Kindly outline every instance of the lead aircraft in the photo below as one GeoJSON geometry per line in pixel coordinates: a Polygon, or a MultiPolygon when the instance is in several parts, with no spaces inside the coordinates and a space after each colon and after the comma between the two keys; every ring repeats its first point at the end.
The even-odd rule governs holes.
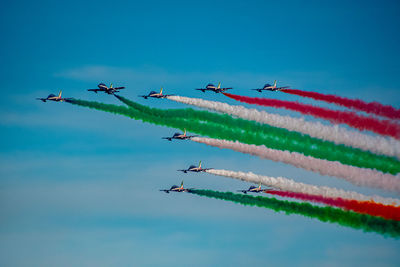
{"type": "Polygon", "coordinates": [[[70,100],[73,98],[63,98],[61,97],[62,93],[61,89],[58,96],[57,96],[53,94],[48,95],[48,97],[46,98],[37,98],[35,99],[40,100],[44,102],[49,101],[61,102],[70,100]]]}

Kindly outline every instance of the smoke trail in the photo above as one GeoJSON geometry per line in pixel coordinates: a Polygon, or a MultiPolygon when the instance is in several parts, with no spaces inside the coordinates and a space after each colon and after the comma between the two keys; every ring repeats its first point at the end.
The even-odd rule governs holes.
{"type": "Polygon", "coordinates": [[[310,122],[306,121],[302,118],[295,118],[288,116],[283,116],[253,109],[248,109],[242,106],[235,106],[220,102],[204,100],[202,99],[177,96],[169,96],[168,99],[178,102],[225,113],[236,116],[243,119],[251,120],[277,127],[286,129],[290,131],[295,131],[310,135],[312,137],[319,138],[325,140],[331,141],[337,144],[341,144],[366,150],[379,154],[391,156],[395,156],[400,159],[400,142],[391,138],[386,138],[379,136],[371,136],[358,132],[348,130],[337,125],[331,126],[325,125],[319,122],[310,122]]]}
{"type": "Polygon", "coordinates": [[[303,200],[308,201],[319,203],[323,203],[328,205],[342,208],[346,210],[351,210],[355,212],[377,216],[387,219],[400,221],[400,207],[398,207],[376,203],[372,201],[364,201],[350,200],[338,198],[332,198],[315,195],[285,191],[270,190],[266,190],[265,193],[275,195],[303,200]]]}
{"type": "MultiPolygon", "coordinates": [[[[317,158],[326,159],[332,161],[338,161],[347,165],[352,165],[363,168],[370,168],[393,174],[400,172],[400,162],[394,158],[370,153],[362,150],[341,145],[336,145],[331,142],[325,141],[295,132],[266,125],[261,125],[255,122],[232,117],[228,115],[224,115],[190,109],[175,109],[161,110],[144,106],[127,99],[120,96],[115,96],[131,108],[149,115],[156,117],[155,123],[173,118],[186,120],[186,130],[200,134],[220,139],[226,139],[234,141],[238,141],[249,144],[264,145],[272,149],[285,150],[302,153],[317,158]],[[201,120],[201,127],[193,127],[201,120]]],[[[168,126],[183,129],[185,126],[181,127],[168,125],[168,126]]]]}
{"type": "Polygon", "coordinates": [[[336,161],[334,162],[315,158],[295,152],[284,151],[271,149],[264,146],[249,145],[238,142],[216,139],[197,137],[195,137],[190,139],[196,142],[205,144],[216,147],[229,149],[243,153],[259,156],[261,158],[272,160],[278,162],[282,162],[293,165],[297,167],[316,172],[322,175],[335,176],[346,180],[356,185],[373,187],[395,192],[400,194],[400,175],[395,176],[388,174],[384,174],[375,170],[356,167],[342,164],[336,161]]]}
{"type": "Polygon", "coordinates": [[[359,99],[351,99],[335,95],[316,93],[318,92],[312,92],[293,89],[285,89],[281,92],[311,98],[315,100],[326,101],[324,102],[332,103],[349,108],[355,109],[361,111],[368,113],[386,117],[392,119],[400,119],[400,110],[393,107],[389,105],[384,105],[378,102],[365,102],[359,99]]]}
{"type": "Polygon", "coordinates": [[[347,199],[351,200],[366,201],[372,201],[383,204],[388,205],[400,205],[400,200],[398,199],[379,197],[381,196],[368,196],[360,194],[356,192],[350,191],[346,191],[339,189],[330,187],[322,186],[317,186],[300,183],[294,181],[286,178],[280,177],[275,178],[273,177],[257,175],[251,172],[247,173],[241,172],[237,172],[226,170],[212,169],[205,172],[216,175],[221,176],[238,179],[240,180],[257,184],[260,183],[264,185],[285,191],[288,191],[313,195],[320,195],[326,197],[347,199]]]}
{"type": "Polygon", "coordinates": [[[400,222],[393,220],[386,220],[382,218],[353,212],[330,207],[322,207],[314,206],[308,203],[301,203],[278,200],[274,198],[270,198],[258,196],[256,197],[247,195],[235,194],[231,192],[221,192],[209,190],[191,190],[190,193],[202,196],[235,202],[244,205],[261,207],[271,209],[277,212],[282,211],[288,214],[296,214],[311,218],[314,218],[324,222],[336,223],[340,225],[362,230],[365,232],[375,232],[387,236],[398,238],[400,235],[400,222]]]}
{"type": "Polygon", "coordinates": [[[400,125],[389,120],[381,120],[371,117],[362,116],[353,112],[332,110],[311,105],[298,103],[299,102],[286,101],[264,98],[257,98],[235,95],[227,93],[222,93],[226,96],[236,100],[250,104],[254,104],[279,108],[282,108],[299,112],[303,114],[310,115],[318,118],[322,118],[330,121],[330,122],[338,124],[343,123],[359,130],[368,130],[378,134],[385,135],[400,139],[400,125]]]}
{"type": "Polygon", "coordinates": [[[319,158],[325,158],[329,160],[337,160],[345,164],[368,168],[375,168],[384,172],[395,174],[400,171],[400,162],[392,158],[376,155],[359,150],[343,146],[335,146],[334,144],[305,136],[297,136],[286,130],[265,126],[271,128],[269,135],[265,135],[261,134],[254,122],[246,125],[246,121],[239,119],[234,119],[227,115],[221,115],[203,111],[195,111],[190,109],[180,110],[163,110],[151,108],[143,106],[143,109],[149,109],[149,112],[126,107],[95,102],[74,99],[67,102],[74,104],[109,112],[116,113],[149,123],[182,129],[186,128],[189,131],[214,138],[231,140],[251,144],[263,145],[276,149],[286,149],[290,151],[300,151],[311,156],[319,158]],[[218,122],[218,124],[200,120],[198,116],[202,116],[211,121],[218,122]],[[236,121],[238,125],[242,121],[244,128],[237,128],[236,121]],[[289,133],[280,133],[275,131],[275,129],[281,130],[289,133]],[[191,113],[195,113],[198,115],[190,116],[191,113]],[[285,139],[289,134],[290,140],[285,139]]]}

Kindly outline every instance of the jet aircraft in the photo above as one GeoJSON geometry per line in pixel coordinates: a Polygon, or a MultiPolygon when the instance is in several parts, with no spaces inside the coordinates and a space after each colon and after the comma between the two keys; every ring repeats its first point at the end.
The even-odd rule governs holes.
{"type": "Polygon", "coordinates": [[[195,137],[198,135],[194,135],[190,136],[186,135],[186,129],[184,129],[184,133],[183,134],[179,133],[175,133],[172,137],[164,137],[161,139],[166,139],[170,141],[172,141],[172,139],[185,140],[193,138],[191,137],[195,137]]]}
{"type": "Polygon", "coordinates": [[[262,189],[261,186],[261,182],[258,187],[254,186],[250,186],[249,189],[245,190],[238,190],[238,192],[241,192],[247,194],[247,192],[251,192],[255,193],[266,192],[264,191],[268,189],[262,189]]]}
{"type": "Polygon", "coordinates": [[[60,91],[58,96],[57,96],[53,94],[48,95],[48,97],[46,98],[37,98],[35,99],[40,100],[44,102],[48,101],[52,101],[61,102],[70,100],[73,98],[63,98],[61,97],[62,93],[62,91],[60,91]]]}
{"type": "Polygon", "coordinates": [[[154,91],[152,91],[147,95],[141,95],[138,97],[143,97],[144,99],[148,99],[149,97],[156,98],[165,98],[169,96],[173,96],[171,95],[163,95],[163,89],[162,87],[159,93],[158,93],[154,91]]]}
{"type": "Polygon", "coordinates": [[[203,92],[204,93],[206,91],[214,91],[215,93],[219,93],[227,91],[225,90],[233,89],[232,87],[230,88],[221,88],[221,83],[219,82],[217,87],[210,83],[205,87],[207,88],[200,88],[195,90],[199,90],[203,92]]]}
{"type": "Polygon", "coordinates": [[[172,188],[168,189],[162,189],[159,191],[164,191],[165,193],[174,192],[188,192],[193,189],[195,188],[193,188],[187,189],[183,187],[183,181],[182,181],[180,186],[174,185],[170,187],[172,188]]]}
{"type": "Polygon", "coordinates": [[[192,165],[187,169],[178,170],[178,171],[182,171],[182,172],[186,173],[190,171],[191,172],[205,172],[205,171],[213,169],[214,168],[209,168],[203,169],[201,166],[201,160],[199,163],[199,166],[197,167],[193,165],[192,165]]]}
{"type": "Polygon", "coordinates": [[[261,93],[263,91],[278,91],[289,88],[289,86],[281,87],[277,87],[276,84],[277,83],[276,80],[275,80],[273,85],[267,84],[265,84],[263,88],[253,89],[250,90],[255,90],[261,93]]]}
{"type": "Polygon", "coordinates": [[[100,83],[99,85],[98,83],[98,88],[96,89],[88,89],[88,91],[92,91],[96,93],[100,92],[104,92],[108,94],[113,94],[117,92],[119,92],[119,90],[126,88],[124,87],[113,87],[113,85],[111,82],[110,87],[106,86],[104,83],[100,83]]]}

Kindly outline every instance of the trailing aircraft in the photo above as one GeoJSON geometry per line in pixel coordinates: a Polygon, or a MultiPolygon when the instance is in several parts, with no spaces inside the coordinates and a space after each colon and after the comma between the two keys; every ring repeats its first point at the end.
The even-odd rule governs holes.
{"type": "Polygon", "coordinates": [[[190,136],[186,135],[186,129],[184,129],[184,133],[183,134],[179,133],[175,133],[173,136],[169,137],[162,137],[162,139],[168,139],[166,140],[172,141],[172,139],[183,140],[192,139],[190,138],[195,137],[198,135],[194,135],[190,136]]]}
{"type": "Polygon", "coordinates": [[[233,89],[232,87],[230,88],[221,88],[221,83],[219,82],[217,87],[210,83],[204,88],[200,88],[195,90],[199,90],[203,92],[204,93],[206,91],[212,91],[216,93],[219,93],[227,91],[225,90],[233,89]]]}
{"type": "Polygon", "coordinates": [[[187,189],[183,187],[183,181],[182,181],[180,186],[174,185],[170,187],[172,188],[168,189],[162,189],[159,191],[164,191],[165,193],[174,192],[188,192],[193,189],[195,188],[193,188],[187,189]]]}
{"type": "Polygon", "coordinates": [[[241,192],[247,194],[249,192],[255,193],[266,192],[264,191],[268,189],[262,189],[261,186],[261,182],[258,187],[254,186],[250,186],[249,189],[245,190],[238,190],[238,192],[241,192]]]}
{"type": "Polygon", "coordinates": [[[201,162],[200,160],[199,165],[197,168],[195,165],[191,165],[188,169],[177,170],[179,171],[183,171],[182,172],[186,173],[190,171],[191,172],[205,172],[205,171],[213,169],[214,168],[209,168],[203,169],[201,166],[201,162]]]}
{"type": "Polygon", "coordinates": [[[276,84],[277,83],[276,80],[275,80],[273,85],[269,84],[265,84],[263,88],[253,89],[250,90],[255,90],[261,93],[263,91],[278,91],[289,88],[289,86],[281,87],[277,87],[276,84]]]}
{"type": "Polygon", "coordinates": [[[165,98],[169,96],[173,96],[171,95],[163,95],[163,89],[162,87],[159,93],[158,93],[154,91],[152,91],[147,95],[141,95],[138,97],[143,97],[144,99],[148,99],[149,97],[154,98],[165,98]]]}

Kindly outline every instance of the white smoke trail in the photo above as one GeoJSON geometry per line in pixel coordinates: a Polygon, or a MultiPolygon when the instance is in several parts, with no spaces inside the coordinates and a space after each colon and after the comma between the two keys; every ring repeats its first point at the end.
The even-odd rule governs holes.
{"type": "Polygon", "coordinates": [[[286,129],[290,131],[296,131],[317,138],[333,142],[337,144],[341,144],[373,152],[379,154],[390,156],[394,156],[400,159],[400,141],[388,137],[374,136],[364,134],[359,132],[348,130],[337,125],[325,125],[319,122],[309,122],[304,120],[304,118],[295,118],[288,116],[284,116],[254,109],[249,109],[242,106],[230,105],[225,103],[194,98],[175,96],[168,96],[167,98],[174,101],[228,114],[236,116],[243,119],[251,120],[277,127],[286,129]]]}
{"type": "Polygon", "coordinates": [[[323,186],[317,186],[300,183],[294,181],[290,179],[280,177],[274,178],[276,177],[263,176],[255,174],[251,172],[247,173],[241,172],[237,172],[226,170],[211,169],[206,171],[208,173],[220,176],[228,177],[237,179],[257,184],[260,183],[264,185],[283,190],[288,191],[309,194],[316,195],[320,195],[326,197],[335,198],[339,198],[362,201],[373,201],[384,204],[389,205],[400,205],[400,199],[386,198],[374,195],[375,196],[367,196],[356,192],[350,191],[345,191],[340,189],[323,186]]]}
{"type": "Polygon", "coordinates": [[[196,142],[205,144],[216,147],[229,149],[243,153],[254,155],[266,159],[272,160],[278,162],[283,162],[289,164],[324,175],[339,177],[359,186],[366,186],[373,187],[395,192],[400,194],[400,174],[396,175],[386,174],[378,171],[365,168],[361,168],[343,164],[337,161],[331,161],[315,158],[301,154],[301,153],[277,150],[268,148],[263,145],[261,146],[244,144],[237,141],[232,141],[199,137],[194,137],[190,139],[196,142]]]}

